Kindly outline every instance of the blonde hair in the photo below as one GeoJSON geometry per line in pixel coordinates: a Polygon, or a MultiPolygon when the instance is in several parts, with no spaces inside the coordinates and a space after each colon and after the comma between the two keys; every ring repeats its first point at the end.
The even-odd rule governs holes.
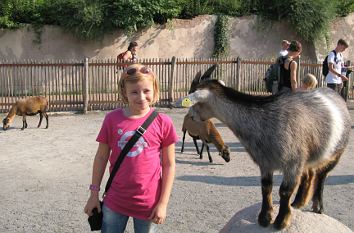
{"type": "Polygon", "coordinates": [[[122,101],[126,104],[128,104],[128,100],[126,96],[126,83],[136,83],[147,78],[148,78],[152,81],[153,85],[153,99],[151,104],[155,104],[159,99],[159,88],[158,81],[154,72],[149,68],[141,64],[132,64],[127,67],[123,72],[120,79],[118,84],[119,92],[122,98],[122,101]],[[135,70],[134,72],[130,72],[131,70],[135,70]]]}
{"type": "Polygon", "coordinates": [[[290,45],[290,42],[287,40],[282,40],[281,44],[282,46],[289,45],[290,45]]]}
{"type": "Polygon", "coordinates": [[[312,74],[309,73],[303,78],[302,82],[303,86],[303,88],[308,89],[314,89],[317,85],[318,82],[316,77],[312,74]]]}

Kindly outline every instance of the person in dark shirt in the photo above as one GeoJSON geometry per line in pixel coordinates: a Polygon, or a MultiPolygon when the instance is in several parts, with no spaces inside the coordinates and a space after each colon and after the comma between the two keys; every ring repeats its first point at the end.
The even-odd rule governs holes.
{"type": "Polygon", "coordinates": [[[291,42],[288,49],[288,53],[284,58],[284,64],[281,71],[282,75],[281,74],[282,79],[279,86],[279,90],[282,91],[291,91],[295,92],[298,86],[297,79],[297,69],[298,65],[296,61],[294,59],[298,58],[302,51],[302,46],[300,42],[298,41],[291,41],[291,42]]]}

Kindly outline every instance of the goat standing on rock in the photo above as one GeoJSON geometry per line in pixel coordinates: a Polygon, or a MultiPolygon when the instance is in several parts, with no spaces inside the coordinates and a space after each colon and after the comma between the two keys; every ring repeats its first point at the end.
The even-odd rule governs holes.
{"type": "Polygon", "coordinates": [[[11,108],[8,114],[3,120],[3,130],[7,130],[10,126],[13,120],[16,115],[21,116],[23,116],[23,127],[20,129],[23,130],[27,127],[26,116],[31,116],[35,115],[39,113],[40,115],[40,120],[38,126],[39,128],[40,126],[44,115],[46,119],[46,128],[48,128],[48,116],[46,112],[47,112],[48,106],[48,102],[46,98],[41,96],[36,96],[34,97],[30,97],[26,99],[21,99],[17,101],[16,102],[11,108]]]}
{"type": "Polygon", "coordinates": [[[214,117],[227,125],[239,139],[255,163],[260,167],[262,191],[262,207],[258,217],[259,225],[266,227],[271,223],[272,201],[273,172],[279,169],[283,174],[283,180],[279,189],[280,201],[279,212],[274,222],[274,227],[281,230],[291,223],[291,214],[290,199],[295,189],[300,185],[292,206],[298,208],[304,206],[311,197],[313,202],[312,211],[319,213],[323,213],[323,189],[325,180],[328,174],[338,162],[348,142],[351,125],[350,115],[343,99],[335,92],[327,88],[316,89],[311,91],[291,93],[283,93],[272,96],[253,96],[241,93],[221,85],[217,80],[209,80],[199,84],[196,91],[187,97],[193,105],[190,112],[195,120],[204,120],[214,117]]]}

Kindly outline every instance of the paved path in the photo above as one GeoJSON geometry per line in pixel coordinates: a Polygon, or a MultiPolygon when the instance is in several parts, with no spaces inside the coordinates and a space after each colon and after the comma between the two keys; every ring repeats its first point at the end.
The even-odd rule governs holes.
{"type": "MultiPolygon", "coordinates": [[[[17,117],[11,129],[5,132],[0,130],[0,172],[1,182],[0,197],[2,210],[0,216],[0,232],[61,232],[90,232],[86,218],[83,212],[83,208],[89,193],[86,189],[90,183],[93,158],[97,147],[95,139],[102,122],[105,112],[94,112],[86,115],[74,114],[50,115],[50,125],[48,130],[35,128],[39,117],[28,117],[28,129],[21,131],[21,118],[17,117]]],[[[210,165],[206,155],[202,161],[197,156],[191,139],[188,136],[184,154],[179,153],[182,143],[178,143],[176,148],[177,174],[170,203],[167,222],[161,226],[161,232],[171,233],[218,232],[229,220],[238,211],[261,201],[261,191],[258,167],[252,162],[237,139],[222,123],[216,124],[224,139],[231,149],[231,162],[226,164],[218,155],[214,147],[211,148],[214,163],[210,165]]],[[[353,123],[350,141],[345,153],[338,165],[327,180],[324,192],[325,213],[343,223],[354,231],[354,159],[353,155],[354,143],[354,125],[353,123]]],[[[186,109],[161,109],[173,118],[179,136],[183,136],[180,130],[186,109]]],[[[281,175],[275,174],[273,197],[277,202],[281,175]]],[[[351,115],[354,120],[354,108],[351,108],[351,115]]],[[[1,119],[5,116],[0,114],[1,119]]]]}

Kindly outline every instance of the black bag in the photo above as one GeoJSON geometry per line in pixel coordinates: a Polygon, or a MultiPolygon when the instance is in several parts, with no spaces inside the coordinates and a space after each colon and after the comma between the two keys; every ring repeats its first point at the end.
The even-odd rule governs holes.
{"type": "MultiPolygon", "coordinates": [[[[325,76],[327,76],[328,72],[329,74],[328,59],[328,55],[327,55],[323,62],[322,67],[322,74],[325,76]]],[[[335,57],[335,62],[337,62],[337,54],[335,50],[331,51],[334,53],[335,57]]]]}
{"type": "MultiPolygon", "coordinates": [[[[134,134],[127,143],[122,150],[114,166],[107,182],[103,196],[107,193],[110,187],[114,177],[127,153],[128,153],[133,146],[138,140],[145,132],[149,126],[156,117],[159,114],[154,110],[141,126],[136,130],[134,134]]],[[[88,221],[90,225],[91,231],[96,231],[101,230],[103,218],[102,207],[104,202],[100,201],[101,211],[100,213],[96,207],[92,211],[93,215],[88,217],[88,221]]]]}
{"type": "MultiPolygon", "coordinates": [[[[273,85],[275,85],[276,81],[280,86],[281,78],[281,73],[282,67],[284,64],[285,57],[281,57],[278,57],[275,63],[270,65],[265,74],[265,78],[264,78],[266,89],[269,92],[274,92],[273,89],[274,88],[273,85]]],[[[277,87],[276,89],[278,89],[277,87]]]]}
{"type": "Polygon", "coordinates": [[[97,208],[94,208],[92,211],[93,215],[91,216],[89,216],[88,221],[90,225],[91,231],[97,231],[101,229],[102,225],[103,216],[102,209],[103,202],[101,201],[100,200],[101,212],[100,211],[99,213],[97,208]]]}

